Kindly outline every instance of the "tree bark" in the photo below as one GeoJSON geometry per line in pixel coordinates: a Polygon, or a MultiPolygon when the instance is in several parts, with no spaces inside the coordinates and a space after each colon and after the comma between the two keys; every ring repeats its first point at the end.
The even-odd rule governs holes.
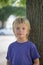
{"type": "Polygon", "coordinates": [[[26,17],[29,19],[31,26],[30,38],[29,39],[33,41],[36,45],[40,54],[41,58],[40,61],[41,59],[41,65],[43,65],[43,0],[26,0],[26,17]]]}

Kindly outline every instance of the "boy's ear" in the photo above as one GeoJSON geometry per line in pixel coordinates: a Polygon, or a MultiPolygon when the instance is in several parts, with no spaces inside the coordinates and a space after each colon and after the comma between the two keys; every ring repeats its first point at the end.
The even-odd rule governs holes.
{"type": "Polygon", "coordinates": [[[30,30],[28,30],[27,34],[29,35],[30,34],[30,30]]]}

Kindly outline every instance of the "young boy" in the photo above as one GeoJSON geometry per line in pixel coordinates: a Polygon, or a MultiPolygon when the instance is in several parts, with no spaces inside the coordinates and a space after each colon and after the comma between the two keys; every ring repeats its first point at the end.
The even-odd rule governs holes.
{"type": "Polygon", "coordinates": [[[40,57],[36,47],[35,44],[34,44],[28,40],[28,38],[30,31],[30,24],[28,20],[24,18],[19,17],[19,18],[16,19],[13,23],[13,31],[16,37],[17,37],[17,41],[16,41],[9,45],[7,55],[6,59],[7,57],[7,65],[39,65],[39,57],[40,57]]]}

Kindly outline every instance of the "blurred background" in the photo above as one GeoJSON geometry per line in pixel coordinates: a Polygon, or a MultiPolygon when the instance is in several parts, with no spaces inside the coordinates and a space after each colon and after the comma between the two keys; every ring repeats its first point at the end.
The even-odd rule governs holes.
{"type": "Polygon", "coordinates": [[[14,41],[16,41],[16,38],[13,32],[12,28],[12,24],[15,19],[17,16],[26,17],[26,2],[25,4],[26,0],[0,0],[0,65],[4,65],[2,64],[6,65],[6,57],[7,51],[9,44],[13,42],[14,41]]]}

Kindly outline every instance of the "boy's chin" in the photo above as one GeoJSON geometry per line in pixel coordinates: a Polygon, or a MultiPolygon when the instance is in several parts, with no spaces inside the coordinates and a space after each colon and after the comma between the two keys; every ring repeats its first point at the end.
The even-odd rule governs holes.
{"type": "Polygon", "coordinates": [[[25,37],[22,36],[17,37],[23,39],[25,37]]]}

